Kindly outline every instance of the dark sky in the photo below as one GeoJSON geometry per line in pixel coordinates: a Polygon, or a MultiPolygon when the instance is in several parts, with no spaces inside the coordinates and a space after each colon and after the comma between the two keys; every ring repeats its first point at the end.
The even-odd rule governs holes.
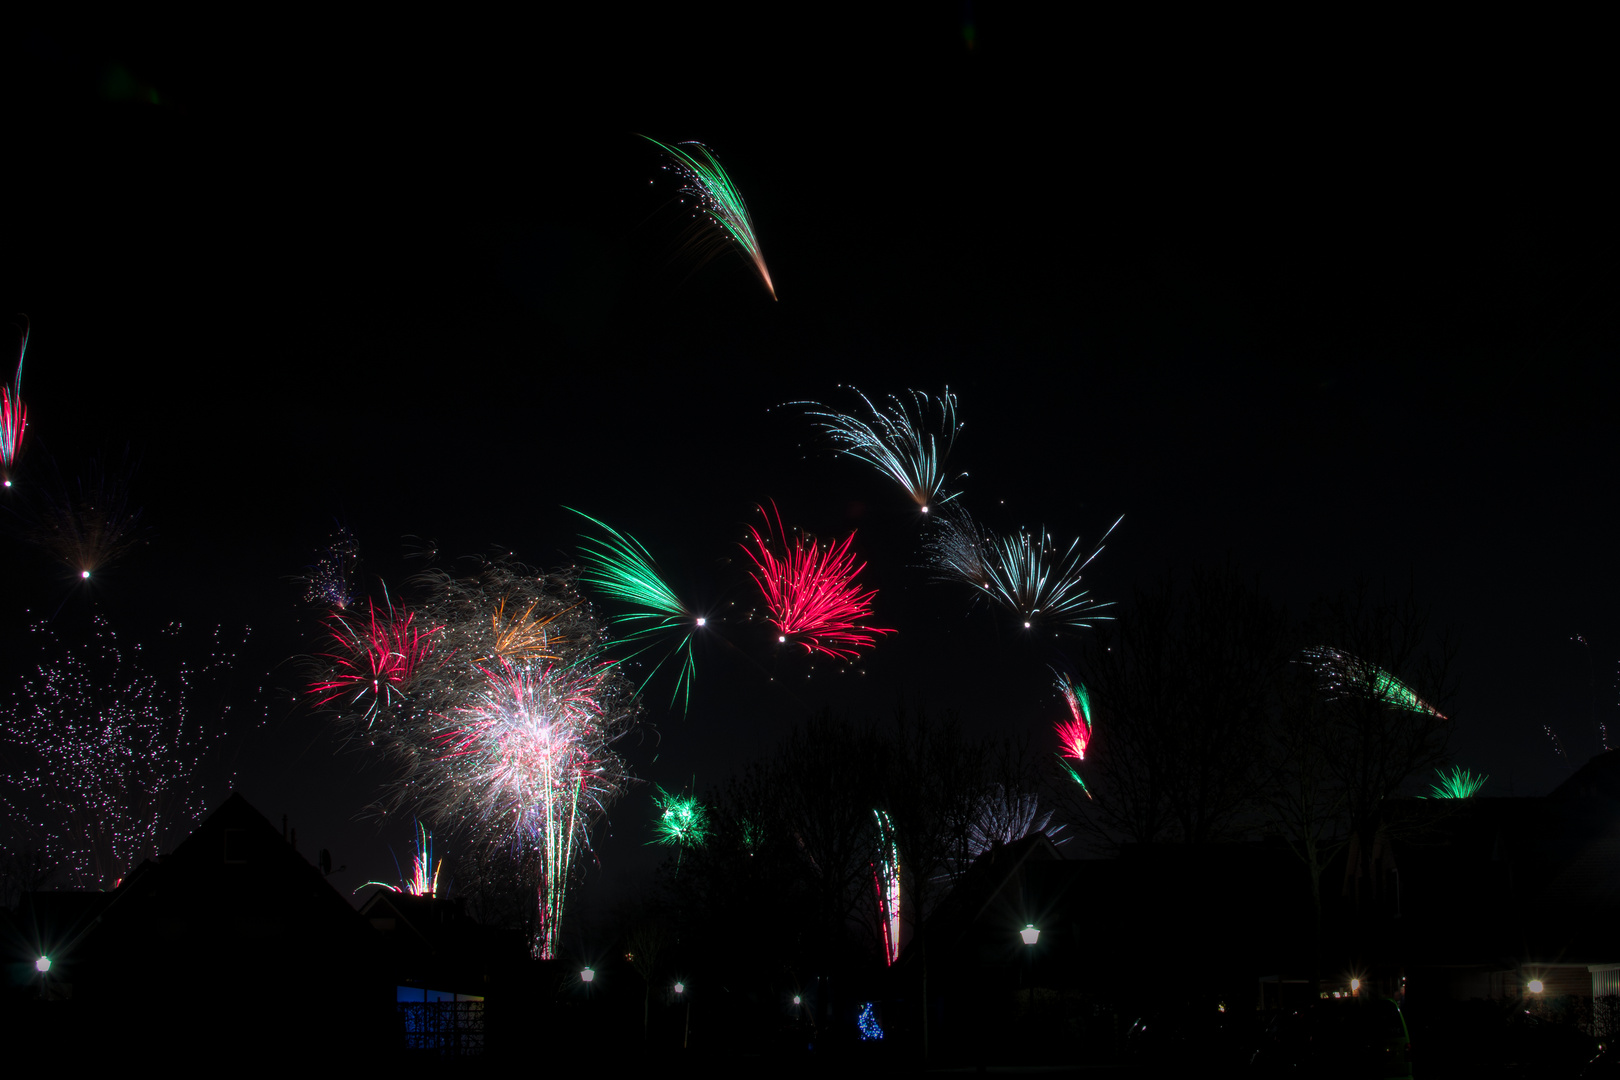
{"type": "MultiPolygon", "coordinates": [[[[855,8],[727,17],[698,8],[598,25],[566,15],[543,27],[142,26],[121,34],[38,28],[8,36],[7,210],[0,307],[30,315],[30,454],[72,473],[130,449],[152,542],[85,590],[9,536],[0,629],[13,642],[43,611],[71,638],[94,609],[135,638],[173,618],[253,626],[243,672],[271,688],[268,722],[235,750],[236,781],[252,802],[349,866],[341,886],[393,875],[387,844],[404,857],[409,829],[355,819],[383,777],[291,701],[312,621],[289,583],[338,521],[358,534],[370,572],[400,582],[407,536],[473,555],[500,545],[541,566],[568,562],[576,530],[560,506],[577,506],[641,537],[693,596],[746,603],[734,545],[756,502],[775,498],[789,521],[827,533],[855,527],[884,623],[900,630],[853,673],[776,658],[757,641],[703,655],[690,716],[652,707],[647,738],[628,752],[640,777],[667,785],[718,783],[801,717],[829,704],[886,714],[898,700],[961,711],[979,729],[1042,732],[1057,714],[1038,652],[917,569],[917,520],[900,492],[854,462],[833,460],[787,401],[949,387],[960,396],[965,498],[993,524],[1092,536],[1126,515],[1094,574],[1097,594],[1112,599],[1193,563],[1235,560],[1296,611],[1359,580],[1416,587],[1460,647],[1456,760],[1490,775],[1497,794],[1545,792],[1568,772],[1541,729],[1551,723],[1578,765],[1597,745],[1591,717],[1618,719],[1613,413],[1617,257],[1603,103],[1614,89],[1578,51],[1579,28],[1134,26],[1045,20],[992,5],[944,4],[871,20],[855,8]],[[632,132],[714,147],[748,199],[781,302],[729,254],[688,275],[657,154],[632,132]]],[[[647,867],[645,788],[621,803],[582,902],[622,893],[647,867]]]]}

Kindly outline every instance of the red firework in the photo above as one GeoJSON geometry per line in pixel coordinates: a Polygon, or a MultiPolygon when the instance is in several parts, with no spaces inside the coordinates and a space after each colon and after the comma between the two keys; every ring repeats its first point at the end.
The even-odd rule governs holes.
{"type": "Polygon", "coordinates": [[[768,528],[764,535],[750,526],[754,546],[741,545],[758,570],[750,573],[761,589],[771,620],[783,642],[793,639],[810,653],[819,652],[836,658],[855,659],[859,648],[873,646],[876,635],[895,632],[866,625],[861,621],[872,616],[871,602],[877,590],[862,591],[854,579],[865,567],[851,549],[854,532],[840,542],[821,549],[818,540],[795,536],[790,548],[775,503],[769,515],[759,506],[768,528]],[[770,529],[773,515],[776,529],[770,529]]]}
{"type": "Polygon", "coordinates": [[[1092,735],[1089,695],[1084,685],[1059,675],[1056,685],[1070,709],[1073,719],[1059,722],[1055,728],[1060,741],[1062,755],[1077,760],[1084,760],[1086,750],[1092,735]]]}
{"type": "Polygon", "coordinates": [[[322,696],[316,702],[317,707],[352,694],[352,702],[360,702],[368,693],[374,697],[369,710],[387,703],[413,679],[421,663],[432,651],[434,634],[441,628],[421,629],[414,624],[415,614],[389,606],[380,618],[374,604],[369,604],[369,621],[357,625],[338,611],[329,616],[329,632],[338,649],[320,655],[332,663],[331,670],[310,686],[308,693],[322,696]]]}

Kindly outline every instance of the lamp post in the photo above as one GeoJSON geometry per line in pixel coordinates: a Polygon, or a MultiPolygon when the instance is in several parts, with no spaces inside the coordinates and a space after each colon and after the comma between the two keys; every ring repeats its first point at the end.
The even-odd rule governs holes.
{"type": "Polygon", "coordinates": [[[688,1046],[690,1025],[690,999],[685,998],[685,986],[683,981],[677,981],[673,988],[677,999],[685,1003],[683,1026],[683,1040],[682,1047],[684,1051],[688,1046]]]}

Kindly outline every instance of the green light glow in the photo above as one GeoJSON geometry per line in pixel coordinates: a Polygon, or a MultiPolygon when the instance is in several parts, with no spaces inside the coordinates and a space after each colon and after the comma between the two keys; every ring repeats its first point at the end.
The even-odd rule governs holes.
{"type": "Polygon", "coordinates": [[[676,171],[687,181],[683,192],[692,196],[708,219],[734,241],[753,265],[774,300],[776,296],[771,278],[761,253],[749,211],[740,193],[713,153],[699,142],[685,142],[673,147],[646,136],[641,136],[671,156],[676,171]],[[691,153],[682,147],[692,147],[691,153]]]}
{"type": "Polygon", "coordinates": [[[1468,798],[1477,794],[1488,780],[1488,776],[1484,774],[1476,775],[1461,766],[1454,766],[1450,772],[1438,771],[1439,781],[1431,787],[1431,798],[1468,798]]]}

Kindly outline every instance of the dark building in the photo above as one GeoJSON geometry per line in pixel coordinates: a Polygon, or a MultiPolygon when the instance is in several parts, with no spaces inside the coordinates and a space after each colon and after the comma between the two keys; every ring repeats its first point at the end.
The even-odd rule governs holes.
{"type": "MultiPolygon", "coordinates": [[[[247,1063],[270,1057],[315,1060],[386,1050],[400,1042],[395,1000],[375,931],[275,827],[235,793],[168,856],[141,865],[110,894],[85,894],[83,917],[70,926],[57,925],[51,967],[25,1011],[35,1035],[67,1059],[114,1060],[151,1056],[154,1046],[167,1058],[247,1063]]],[[[33,898],[38,910],[46,897],[33,898]]]]}

